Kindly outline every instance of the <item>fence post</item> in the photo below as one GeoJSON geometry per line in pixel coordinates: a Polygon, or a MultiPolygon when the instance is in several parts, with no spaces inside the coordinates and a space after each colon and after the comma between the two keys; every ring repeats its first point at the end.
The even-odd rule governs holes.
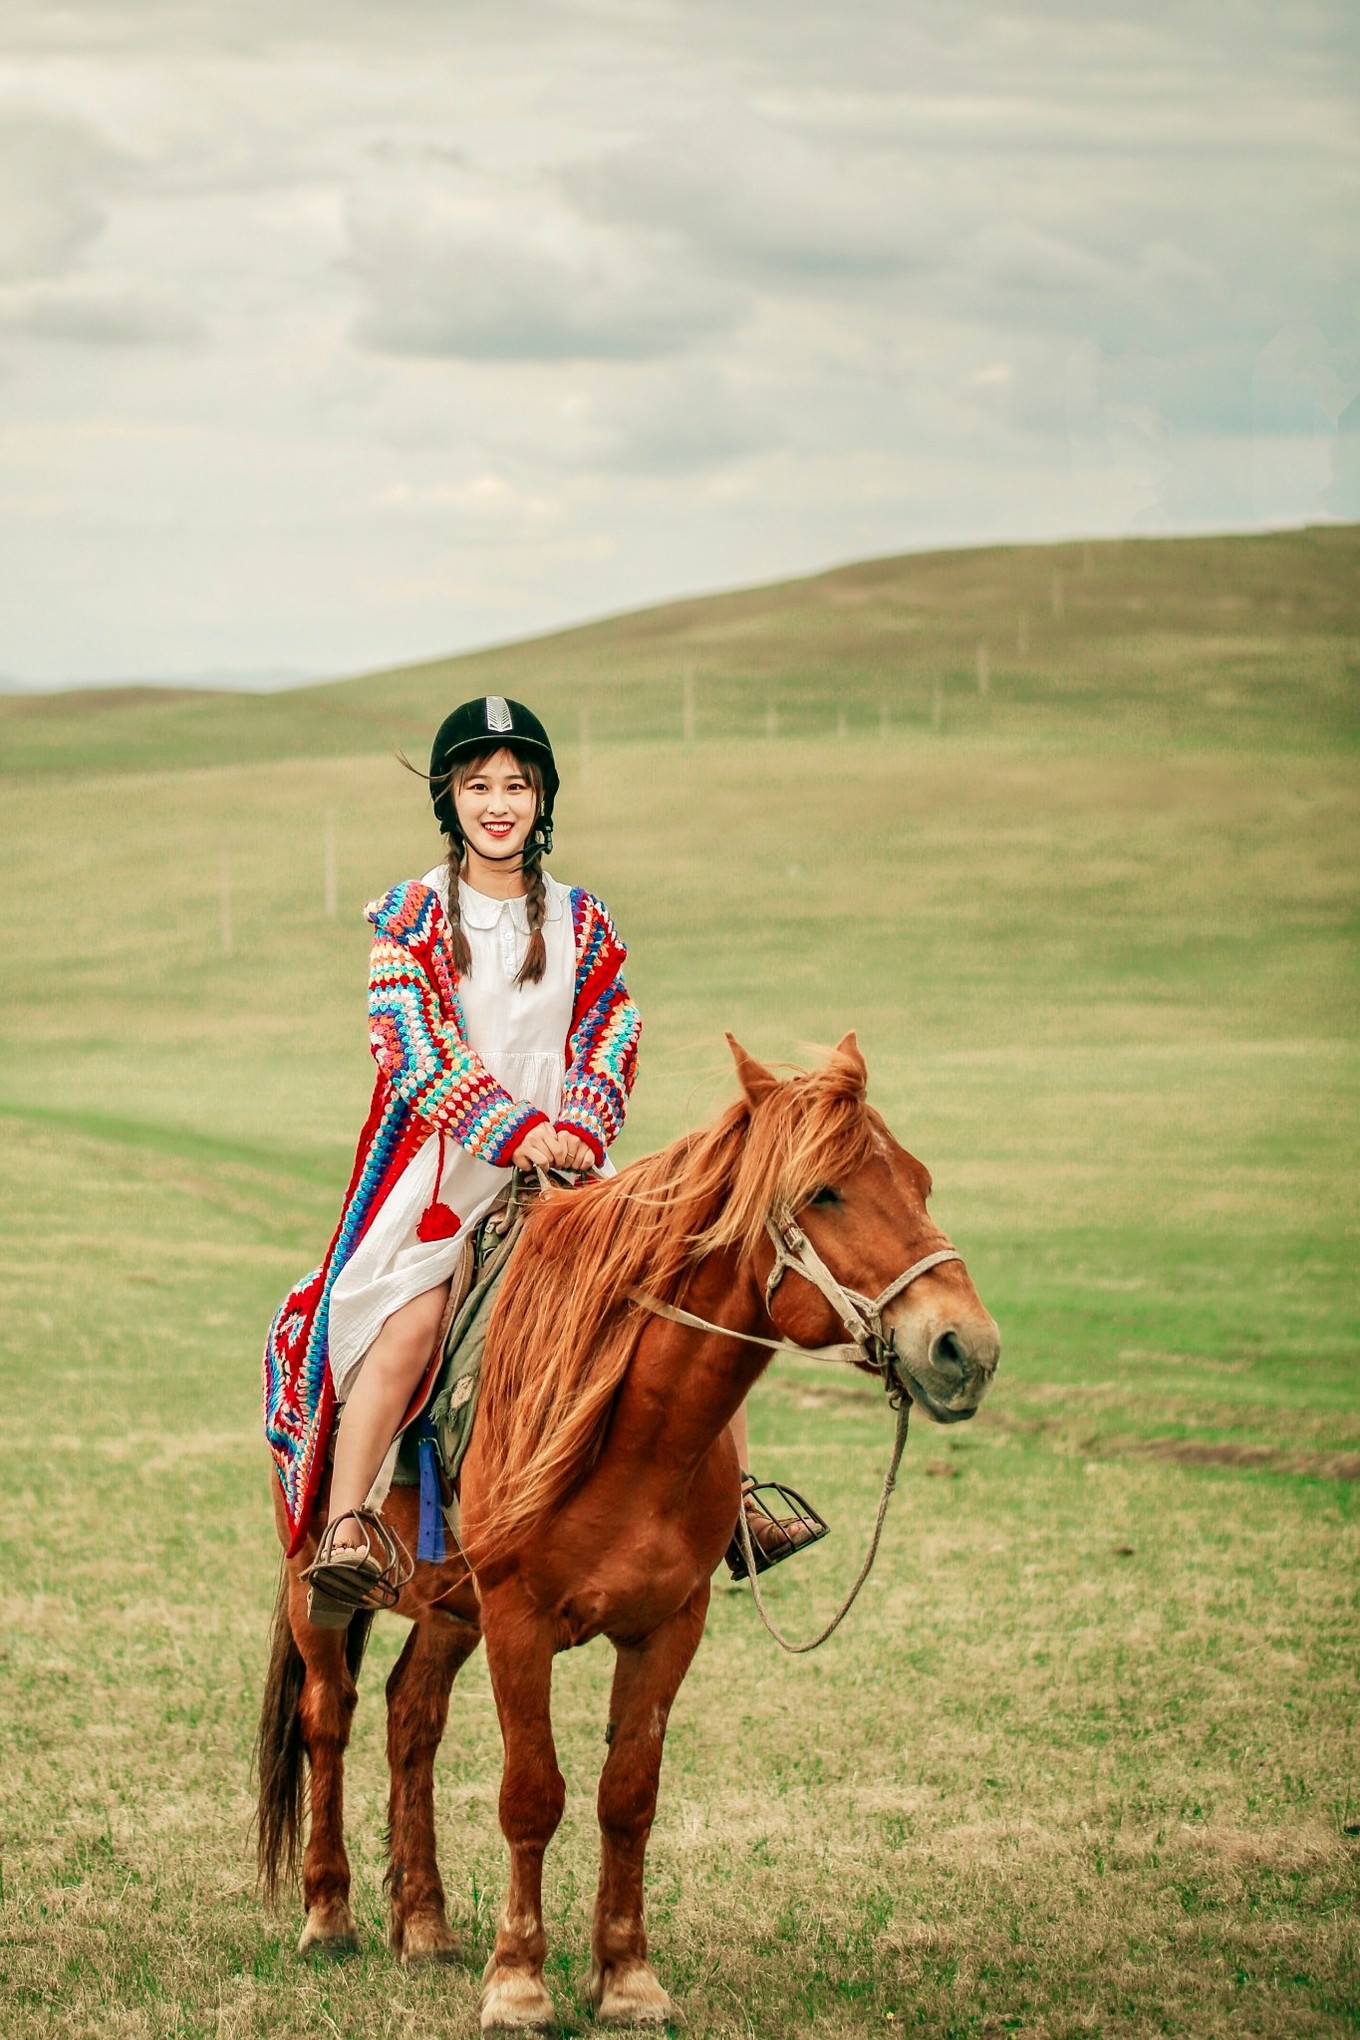
{"type": "Polygon", "coordinates": [[[221,893],[221,943],[223,954],[229,956],[233,953],[234,943],[232,888],[230,857],[228,849],[222,848],[220,863],[221,893]]]}
{"type": "Polygon", "coordinates": [[[325,815],[324,832],[324,908],[326,919],[334,921],[338,917],[338,853],[335,809],[328,808],[325,815]]]}

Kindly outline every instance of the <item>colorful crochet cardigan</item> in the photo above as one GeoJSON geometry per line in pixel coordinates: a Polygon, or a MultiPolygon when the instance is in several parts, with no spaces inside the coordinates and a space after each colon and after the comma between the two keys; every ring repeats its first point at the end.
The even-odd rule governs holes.
{"type": "MultiPolygon", "coordinates": [[[[430,1134],[441,1132],[487,1163],[505,1166],[527,1130],[546,1121],[545,1113],[505,1092],[468,1044],[447,920],[439,895],[421,881],[400,884],[366,910],[374,928],[369,990],[370,1040],[379,1071],[336,1230],[323,1262],[286,1296],[271,1325],[264,1353],[264,1422],[287,1513],[290,1557],[304,1542],[326,1458],[334,1411],[327,1336],[330,1289],[410,1159],[430,1134]]],[[[599,1162],[621,1129],[635,1074],[641,1020],[619,973],[627,953],[605,906],[587,891],[570,890],[576,958],[575,992],[558,1126],[581,1137],[599,1162]]]]}

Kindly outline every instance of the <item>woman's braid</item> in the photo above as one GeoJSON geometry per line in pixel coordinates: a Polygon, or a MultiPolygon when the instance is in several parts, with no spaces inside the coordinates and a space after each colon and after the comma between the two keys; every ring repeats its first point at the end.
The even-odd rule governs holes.
{"type": "Polygon", "coordinates": [[[461,922],[460,880],[463,852],[462,844],[452,836],[448,838],[447,867],[448,920],[450,927],[452,952],[456,972],[460,977],[470,974],[472,962],[471,949],[461,922]]]}
{"type": "Polygon", "coordinates": [[[542,980],[546,967],[546,943],[542,928],[546,907],[546,888],[541,862],[542,852],[538,851],[524,868],[530,883],[525,899],[530,937],[524,960],[515,980],[521,985],[542,980]]]}

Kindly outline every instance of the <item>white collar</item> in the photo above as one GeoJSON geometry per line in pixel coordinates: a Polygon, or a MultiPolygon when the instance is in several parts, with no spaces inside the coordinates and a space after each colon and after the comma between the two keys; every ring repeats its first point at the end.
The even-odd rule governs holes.
{"type": "MultiPolygon", "coordinates": [[[[482,930],[494,929],[508,910],[511,919],[521,932],[528,933],[527,903],[524,895],[502,899],[482,894],[459,880],[459,913],[464,924],[482,930]]],[[[556,921],[564,912],[569,890],[545,872],[545,898],[544,921],[556,921]]],[[[438,892],[442,901],[447,905],[447,865],[442,865],[426,875],[425,882],[438,892]]]]}

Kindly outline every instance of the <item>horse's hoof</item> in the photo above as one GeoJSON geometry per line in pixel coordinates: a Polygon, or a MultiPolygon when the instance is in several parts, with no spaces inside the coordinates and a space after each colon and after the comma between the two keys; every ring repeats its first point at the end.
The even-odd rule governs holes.
{"type": "Polygon", "coordinates": [[[603,2027],[616,2029],[644,2027],[657,2028],[679,2024],[679,2018],[670,1998],[647,1963],[637,1963],[625,1968],[601,1969],[598,1964],[592,1963],[587,1985],[587,1997],[594,2010],[596,2023],[603,2027]]]}
{"type": "Polygon", "coordinates": [[[441,1914],[419,1914],[400,1921],[393,1920],[389,1936],[389,1947],[405,1967],[411,1968],[434,1964],[459,1962],[462,1950],[441,1914]]]}
{"type": "Polygon", "coordinates": [[[357,1926],[348,1904],[342,1901],[327,1905],[317,1904],[310,1908],[297,1944],[297,1955],[341,1958],[358,1952],[359,1942],[357,1926]]]}
{"type": "Polygon", "coordinates": [[[551,1998],[540,1978],[519,1971],[498,1967],[493,1956],[486,1969],[480,2003],[480,2027],[484,2034],[507,2032],[556,2032],[558,2021],[551,1998]]]}

